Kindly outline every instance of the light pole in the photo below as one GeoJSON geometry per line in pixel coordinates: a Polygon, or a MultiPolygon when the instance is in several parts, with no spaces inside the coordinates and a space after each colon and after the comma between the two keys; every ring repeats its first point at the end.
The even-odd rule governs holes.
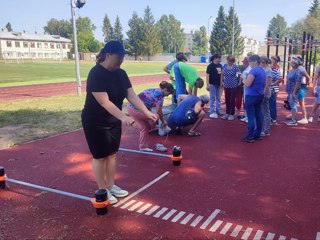
{"type": "Polygon", "coordinates": [[[210,19],[212,19],[212,17],[211,15],[208,19],[207,32],[208,45],[207,43],[208,47],[207,45],[208,48],[207,53],[208,51],[208,61],[209,63],[209,59],[210,47],[210,41],[209,43],[210,35],[210,28],[209,30],[210,19]]]}
{"type": "Polygon", "coordinates": [[[234,0],[233,1],[233,15],[232,30],[232,55],[234,55],[234,46],[235,48],[234,44],[235,46],[234,39],[234,34],[235,28],[234,17],[235,13],[234,4],[234,0]]]}
{"type": "Polygon", "coordinates": [[[81,93],[81,82],[80,76],[79,57],[78,51],[77,36],[76,26],[75,13],[75,8],[77,7],[79,8],[83,6],[85,2],[84,0],[70,0],[71,2],[71,11],[73,28],[74,42],[74,48],[75,60],[76,74],[77,88],[77,92],[80,97],[81,93]]]}

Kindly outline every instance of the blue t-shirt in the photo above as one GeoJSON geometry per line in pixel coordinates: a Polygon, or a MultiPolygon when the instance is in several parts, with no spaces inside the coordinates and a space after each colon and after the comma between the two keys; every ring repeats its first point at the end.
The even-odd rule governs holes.
{"type": "Polygon", "coordinates": [[[171,121],[177,125],[181,125],[184,123],[186,114],[189,110],[194,110],[196,103],[200,101],[200,98],[196,96],[192,95],[189,95],[181,101],[173,112],[170,117],[170,121],[171,121]]]}
{"type": "Polygon", "coordinates": [[[301,87],[302,73],[299,69],[293,69],[288,73],[287,77],[286,86],[286,91],[288,94],[292,94],[294,90],[296,83],[299,82],[300,84],[300,85],[297,90],[296,94],[300,93],[299,92],[301,87]]]}
{"type": "Polygon", "coordinates": [[[167,66],[166,66],[169,70],[170,71],[174,65],[175,64],[179,61],[176,60],[171,61],[167,66]]]}
{"type": "Polygon", "coordinates": [[[257,96],[262,95],[264,94],[264,90],[266,83],[266,74],[264,70],[261,66],[259,66],[250,70],[249,74],[250,74],[254,76],[254,79],[250,87],[245,86],[245,91],[246,95],[257,96]]]}
{"type": "Polygon", "coordinates": [[[224,73],[224,87],[227,88],[235,88],[237,87],[239,82],[236,74],[239,72],[240,72],[240,70],[236,64],[233,64],[231,68],[229,69],[227,64],[226,63],[223,67],[224,73]]]}

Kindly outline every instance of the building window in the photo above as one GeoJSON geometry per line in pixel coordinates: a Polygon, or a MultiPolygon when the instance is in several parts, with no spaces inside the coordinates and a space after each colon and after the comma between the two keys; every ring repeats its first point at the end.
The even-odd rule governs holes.
{"type": "Polygon", "coordinates": [[[30,46],[32,47],[30,48],[35,48],[35,42],[31,42],[30,46]]]}
{"type": "Polygon", "coordinates": [[[49,44],[48,43],[44,43],[44,46],[46,49],[49,48],[49,44]]]}
{"type": "Polygon", "coordinates": [[[24,48],[28,48],[28,42],[23,42],[23,46],[24,48]]]}
{"type": "Polygon", "coordinates": [[[59,42],[56,46],[57,49],[60,49],[61,48],[61,44],[59,42]]]}
{"type": "Polygon", "coordinates": [[[15,43],[15,47],[20,48],[20,42],[16,41],[15,43]]]}
{"type": "Polygon", "coordinates": [[[65,49],[66,49],[66,44],[62,44],[62,48],[65,49]]]}
{"type": "Polygon", "coordinates": [[[71,44],[68,44],[68,49],[71,49],[72,45],[71,47],[71,44]]]}
{"type": "Polygon", "coordinates": [[[10,41],[6,41],[7,48],[8,47],[12,47],[12,42],[10,41]]]}
{"type": "Polygon", "coordinates": [[[37,43],[37,48],[42,48],[42,43],[37,43]]]}
{"type": "Polygon", "coordinates": [[[54,49],[54,43],[50,43],[50,48],[53,49],[54,49]]]}

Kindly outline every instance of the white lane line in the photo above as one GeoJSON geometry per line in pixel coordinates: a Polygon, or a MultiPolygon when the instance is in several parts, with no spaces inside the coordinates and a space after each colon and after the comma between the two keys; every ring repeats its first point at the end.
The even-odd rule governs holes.
{"type": "Polygon", "coordinates": [[[172,222],[176,222],[187,212],[181,211],[170,221],[172,222]]]}
{"type": "Polygon", "coordinates": [[[199,215],[191,224],[190,226],[195,227],[197,226],[199,222],[203,219],[203,216],[199,215]]]}
{"type": "Polygon", "coordinates": [[[183,224],[184,225],[188,223],[194,215],[194,214],[191,213],[187,215],[188,216],[184,218],[180,223],[181,224],[183,224]]]}
{"type": "Polygon", "coordinates": [[[280,235],[278,240],[285,240],[286,238],[286,236],[280,235]]]}
{"type": "Polygon", "coordinates": [[[170,212],[168,213],[161,219],[166,220],[167,220],[176,212],[178,211],[174,209],[170,210],[172,211],[168,211],[170,212]]]}
{"type": "Polygon", "coordinates": [[[157,205],[153,207],[151,209],[145,213],[145,215],[150,215],[159,208],[161,207],[157,205]]]}
{"type": "Polygon", "coordinates": [[[316,240],[320,240],[320,232],[318,232],[316,236],[316,240]]]}
{"type": "Polygon", "coordinates": [[[237,236],[241,230],[243,226],[239,225],[237,225],[233,231],[230,235],[230,236],[234,237],[238,237],[237,236]]]}
{"type": "Polygon", "coordinates": [[[162,174],[158,177],[153,180],[144,186],[128,196],[117,203],[118,204],[116,204],[112,206],[117,207],[127,201],[134,197],[138,194],[145,190],[146,189],[160,180],[170,173],[171,172],[167,171],[166,172],[162,174]]]}
{"type": "Polygon", "coordinates": [[[220,209],[216,209],[207,219],[200,227],[200,229],[205,229],[211,222],[219,213],[221,211],[220,209]]]}
{"type": "Polygon", "coordinates": [[[136,212],[141,213],[142,213],[151,206],[153,205],[149,203],[148,203],[142,207],[136,212]]]}
{"type": "Polygon", "coordinates": [[[158,218],[167,210],[169,209],[165,207],[164,207],[154,215],[153,216],[153,217],[158,218]]]}
{"type": "Polygon", "coordinates": [[[242,237],[240,238],[243,240],[247,240],[248,239],[250,235],[253,230],[252,228],[247,228],[242,237]]]}
{"type": "Polygon", "coordinates": [[[293,238],[290,239],[293,240],[297,240],[299,239],[293,238]]]}
{"type": "Polygon", "coordinates": [[[220,234],[221,234],[225,235],[232,225],[232,223],[227,223],[220,232],[220,234]]]}
{"type": "Polygon", "coordinates": [[[224,221],[218,220],[214,223],[214,224],[209,230],[209,231],[213,232],[217,232],[216,231],[223,222],[224,221]]]}
{"type": "Polygon", "coordinates": [[[141,202],[141,201],[137,203],[128,209],[128,211],[133,211],[145,203],[143,202],[141,202]]]}
{"type": "Polygon", "coordinates": [[[132,200],[128,202],[122,206],[121,205],[121,209],[125,209],[126,208],[135,202],[137,201],[134,200],[132,200]]]}
{"type": "Polygon", "coordinates": [[[253,239],[254,240],[260,240],[264,232],[265,231],[259,230],[258,230],[255,235],[253,239]]]}
{"type": "Polygon", "coordinates": [[[273,240],[275,235],[276,234],[272,233],[269,232],[266,238],[266,240],[273,240]]]}

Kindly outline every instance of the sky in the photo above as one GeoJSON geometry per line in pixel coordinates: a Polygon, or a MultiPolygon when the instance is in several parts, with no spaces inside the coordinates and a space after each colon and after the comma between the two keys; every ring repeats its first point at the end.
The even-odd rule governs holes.
{"type": "MultiPolygon", "coordinates": [[[[84,7],[76,10],[76,17],[88,17],[97,28],[94,33],[96,38],[103,43],[103,35],[102,31],[103,21],[106,13],[113,25],[118,14],[124,33],[128,30],[128,21],[132,16],[133,12],[137,12],[138,16],[143,17],[145,8],[149,6],[156,21],[163,15],[173,14],[176,19],[180,21],[185,33],[190,33],[191,30],[198,30],[202,26],[208,27],[208,22],[211,26],[217,16],[219,8],[222,4],[227,14],[229,9],[234,3],[235,11],[239,19],[242,29],[241,35],[260,41],[265,41],[265,37],[268,26],[271,19],[278,14],[284,17],[287,22],[288,26],[301,19],[307,14],[313,0],[269,0],[265,1],[249,0],[201,0],[197,1],[179,0],[174,1],[170,0],[119,0],[115,1],[103,0],[86,0],[84,7]]],[[[70,0],[1,0],[0,11],[0,27],[4,28],[9,21],[14,31],[20,32],[24,30],[29,33],[37,32],[43,34],[43,28],[51,18],[69,20],[71,16],[70,0]]]]}

